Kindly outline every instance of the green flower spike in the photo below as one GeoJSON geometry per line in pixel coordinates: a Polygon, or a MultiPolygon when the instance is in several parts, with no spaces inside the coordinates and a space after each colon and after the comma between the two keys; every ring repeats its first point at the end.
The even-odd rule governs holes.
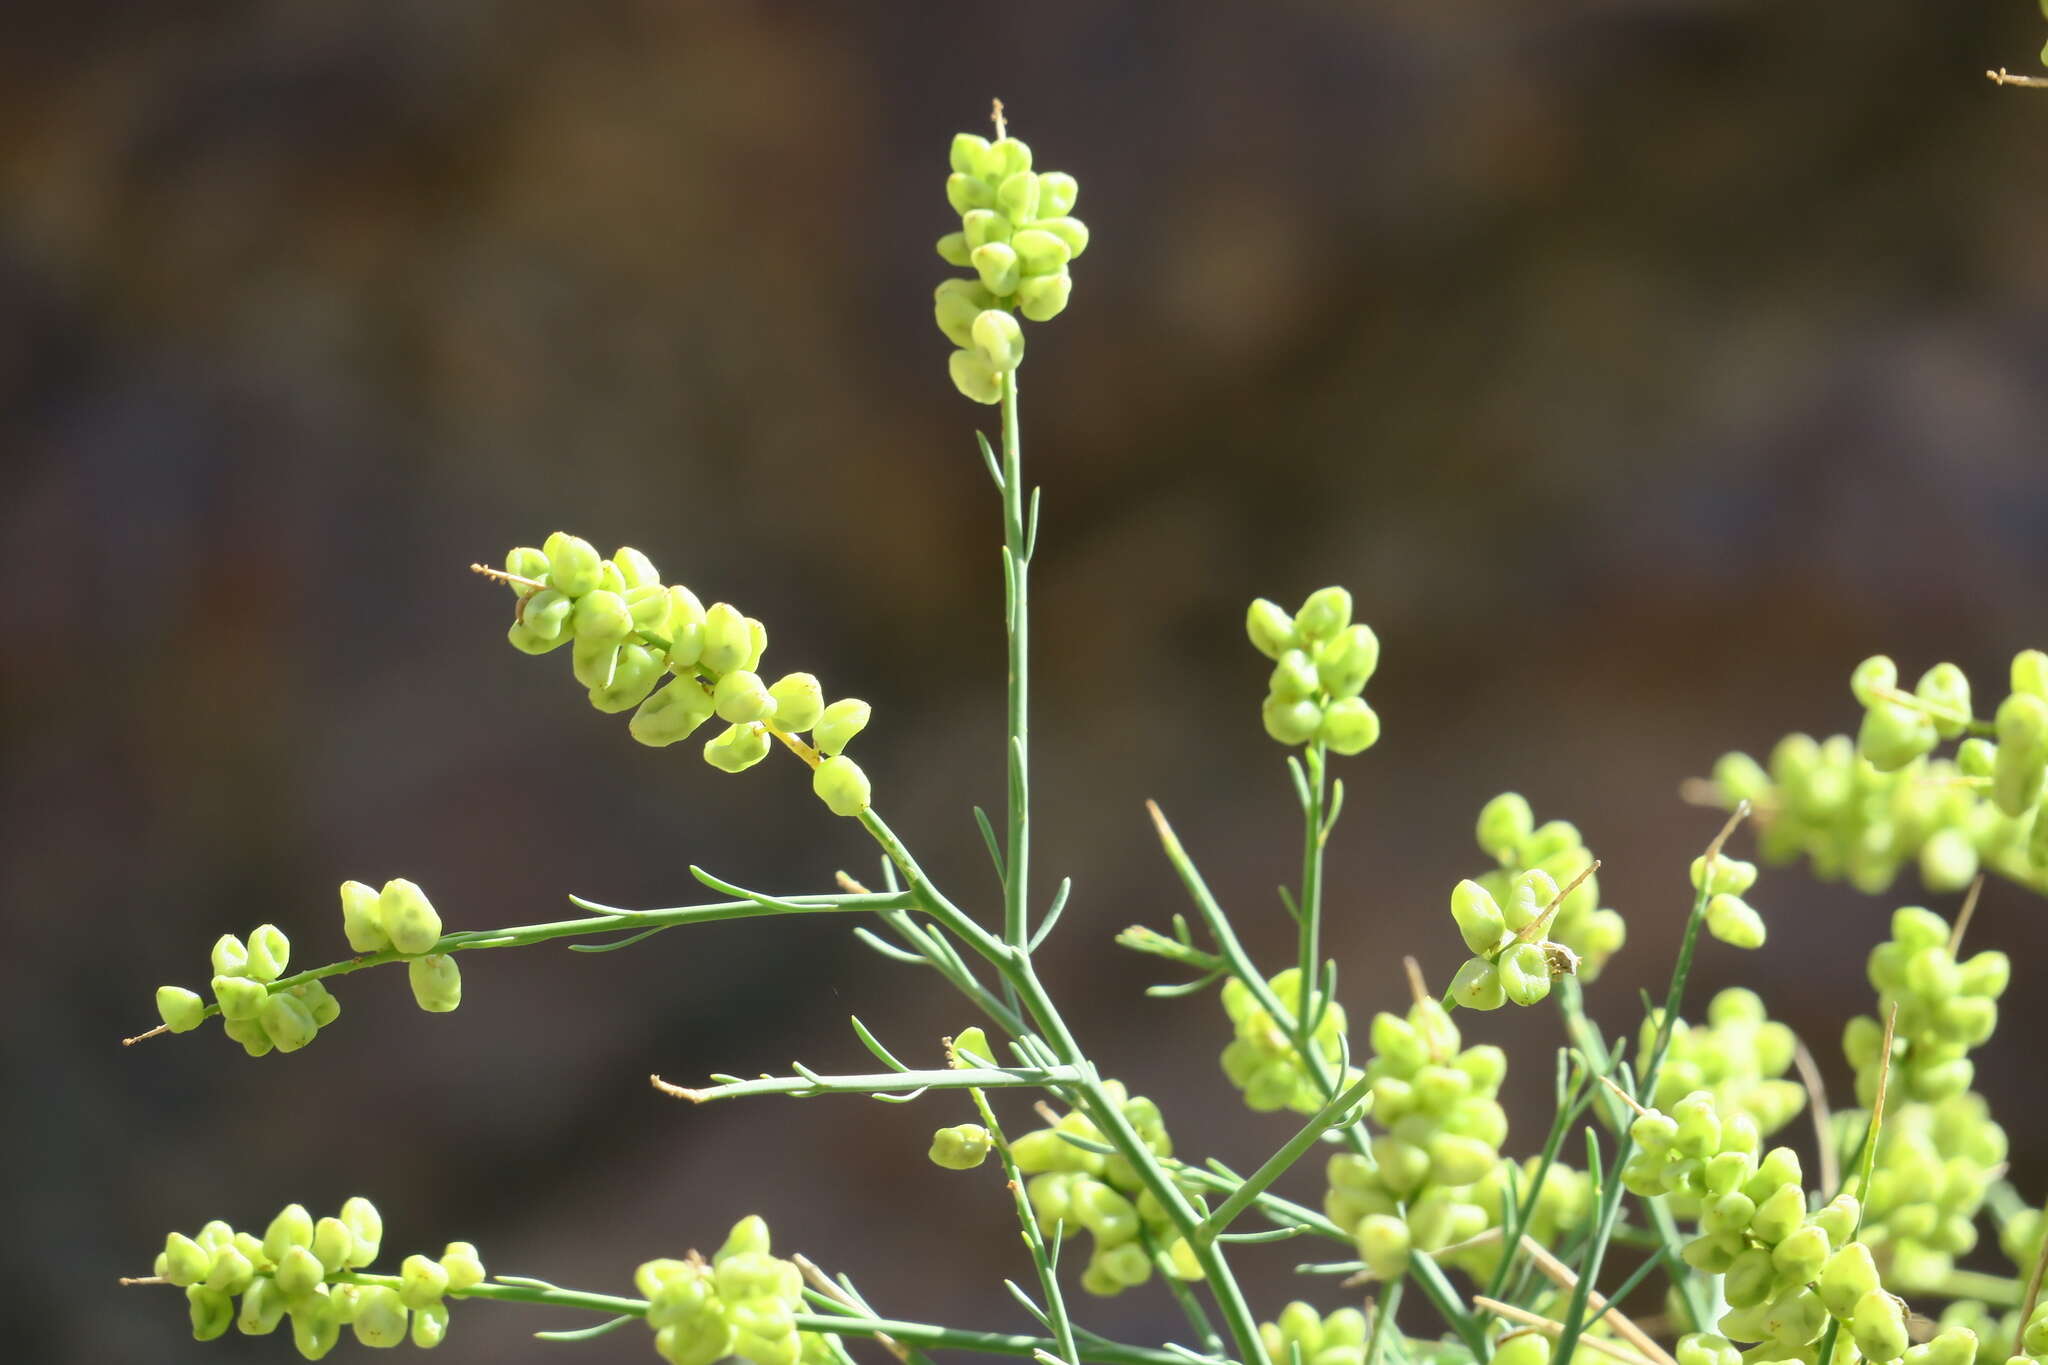
{"type": "Polygon", "coordinates": [[[1256,599],[1246,613],[1247,636],[1258,651],[1274,661],[1260,717],[1268,736],[1289,747],[1318,743],[1343,756],[1353,756],[1375,745],[1380,735],[1380,718],[1358,694],[1373,675],[1379,659],[1379,641],[1368,626],[1351,624],[1352,600],[1349,591],[1335,586],[1316,591],[1293,616],[1268,599],[1256,599]]]}

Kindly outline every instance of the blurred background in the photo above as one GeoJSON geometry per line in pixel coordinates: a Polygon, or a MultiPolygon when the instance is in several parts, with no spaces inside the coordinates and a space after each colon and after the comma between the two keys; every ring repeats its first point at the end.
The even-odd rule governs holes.
{"type": "MultiPolygon", "coordinates": [[[[492,1269],[617,1292],[641,1259],[714,1246],[739,1214],[766,1212],[782,1245],[854,1273],[882,1312],[1021,1329],[1000,1277],[1028,1275],[994,1180],[935,1172],[923,1148],[965,1105],[768,1100],[694,1110],[652,1092],[645,1076],[865,1067],[847,1015],[927,1063],[967,1015],[928,978],[872,956],[842,922],[715,925],[595,959],[551,947],[467,956],[461,1012],[423,1016],[393,970],[341,982],[346,1015],[304,1055],[250,1061],[215,1031],[123,1050],[165,980],[200,985],[212,938],[274,920],[306,965],[343,956],[335,884],[412,876],[460,929],[562,918],[567,891],[638,908],[705,900],[687,866],[788,893],[875,866],[858,828],[824,814],[791,761],[730,778],[587,707],[565,663],[507,649],[508,595],[465,571],[558,528],[647,550],[667,574],[770,623],[770,659],[876,705],[858,751],[885,810],[956,899],[987,911],[995,889],[968,807],[1002,802],[997,506],[970,435],[996,418],[954,394],[929,313],[948,139],[1002,99],[1042,165],[1076,173],[1093,238],[1068,315],[1034,332],[1023,378],[1027,467],[1045,491],[1036,594],[1039,895],[1070,872],[1075,898],[1044,968],[1103,1067],[1161,1100],[1183,1152],[1255,1164],[1294,1124],[1244,1114],[1214,1068],[1228,1029],[1213,997],[1146,1002],[1155,971],[1108,940],[1183,907],[1141,808],[1159,797],[1254,947],[1278,967],[1292,942],[1273,887],[1294,875],[1299,835],[1279,751],[1258,726],[1265,665],[1242,640],[1245,602],[1344,582],[1384,641],[1381,745],[1340,767],[1351,795],[1330,868],[1331,941],[1354,1012],[1403,1001],[1402,952],[1442,984],[1463,955],[1444,907],[1482,801],[1508,786],[1582,827],[1632,939],[1592,998],[1610,1029],[1634,1027],[1636,989],[1664,980],[1688,899],[1682,867],[1719,823],[1677,796],[1722,751],[1856,724],[1846,674],[1868,652],[1961,663],[1990,688],[2017,647],[2048,644],[2048,95],[1990,86],[1985,67],[2029,64],[2043,37],[2033,6],[1657,0],[948,4],[69,3],[15,6],[0,53],[0,375],[11,590],[0,597],[7,1204],[5,1335],[19,1361],[287,1359],[283,1340],[191,1344],[174,1294],[116,1288],[176,1229],[373,1196],[396,1254],[471,1238],[492,1269]]],[[[1860,962],[1914,882],[1872,901],[1788,872],[1762,882],[1770,949],[1705,951],[1695,994],[1746,981],[1811,1041],[1840,1097],[1839,1025],[1869,1001],[1860,962]]],[[[2015,1179],[2041,1193],[2040,1005],[2019,994],[1978,1075],[2016,1137],[2015,1179]]],[[[444,1353],[458,1360],[651,1360],[637,1328],[578,1347],[533,1343],[533,1329],[586,1325],[535,1310],[466,1308],[444,1353]]],[[[1471,1037],[1515,1043],[1515,1148],[1539,1145],[1553,1015],[1476,1020],[1471,1037]]],[[[2040,902],[1993,883],[1972,941],[2036,956],[2048,943],[2040,902]]],[[[1100,1331],[1167,1335],[1181,1324],[1157,1289],[1083,1309],[1100,1331]]],[[[1243,1256],[1267,1316],[1290,1290],[1295,1247],[1243,1256]]]]}

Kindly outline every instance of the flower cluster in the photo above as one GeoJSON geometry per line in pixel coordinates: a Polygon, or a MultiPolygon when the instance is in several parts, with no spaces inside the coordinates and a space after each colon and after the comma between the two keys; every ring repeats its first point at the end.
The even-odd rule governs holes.
{"type": "Polygon", "coordinates": [[[1578,957],[1577,975],[1592,981],[1626,940],[1626,926],[1619,912],[1599,907],[1599,883],[1592,871],[1596,860],[1573,823],[1555,819],[1538,824],[1526,798],[1510,791],[1494,798],[1482,808],[1474,829],[1480,850],[1496,861],[1497,868],[1473,879],[1498,901],[1510,901],[1517,875],[1528,870],[1544,871],[1558,886],[1571,888],[1557,907],[1547,934],[1578,957]]]}
{"type": "Polygon", "coordinates": [[[1234,977],[1225,982],[1219,994],[1223,1006],[1232,1021],[1235,1036],[1220,1055],[1221,1067],[1231,1084],[1241,1091],[1248,1107],[1260,1113],[1289,1109],[1306,1115],[1318,1111],[1334,1091],[1352,1083],[1362,1074],[1355,1069],[1343,1075],[1347,1018],[1342,1006],[1333,1000],[1321,999],[1321,1014],[1312,1022],[1307,1045],[1326,1077],[1341,1078],[1329,1092],[1317,1083],[1315,1072],[1304,1059],[1291,1030],[1303,1009],[1301,973],[1290,967],[1274,975],[1266,985],[1285,1016],[1275,1019],[1244,982],[1234,977]]]}
{"type": "Polygon", "coordinates": [[[1508,1001],[1524,1006],[1536,1005],[1549,995],[1554,976],[1576,973],[1580,964],[1577,953],[1547,937],[1563,902],[1560,889],[1548,873],[1533,869],[1513,877],[1501,901],[1477,880],[1464,880],[1452,889],[1450,911],[1472,955],[1457,971],[1450,986],[1450,998],[1459,1005],[1479,1010],[1495,1010],[1508,1001]]]}
{"type": "Polygon", "coordinates": [[[749,1215],[734,1226],[724,1244],[708,1264],[694,1251],[685,1259],[657,1259],[638,1266],[634,1283],[649,1301],[646,1322],[655,1333],[656,1351],[671,1365],[707,1365],[734,1355],[755,1365],[798,1365],[798,1361],[815,1361],[825,1354],[820,1334],[800,1332],[793,1317],[803,1307],[803,1276],[796,1263],[770,1255],[770,1231],[761,1216],[749,1215]]]}
{"type": "MultiPolygon", "coordinates": [[[[281,990],[274,987],[288,965],[290,946],[287,936],[274,925],[261,925],[245,940],[232,934],[222,936],[213,947],[211,990],[227,1036],[242,1045],[250,1056],[262,1056],[274,1050],[287,1053],[301,1049],[340,1014],[340,1004],[317,978],[281,990]]],[[[186,988],[166,984],[156,991],[156,1005],[165,1028],[176,1034],[197,1029],[211,1012],[203,996],[186,988]]]]}
{"type": "MultiPolygon", "coordinates": [[[[1693,1091],[1709,1092],[1717,1114],[1745,1114],[1763,1139],[1785,1127],[1806,1105],[1805,1087],[1784,1077],[1793,1065],[1798,1041],[1788,1025],[1768,1019],[1762,1000],[1753,991],[1733,986],[1720,992],[1709,1002],[1705,1025],[1689,1025],[1682,1019],[1675,1022],[1650,1104],[1667,1110],[1693,1091]]],[[[1637,1056],[1650,1056],[1663,1015],[1661,1010],[1650,1013],[1641,1028],[1637,1056]]]]}
{"type": "Polygon", "coordinates": [[[640,551],[624,546],[604,560],[586,540],[557,531],[540,548],[518,547],[508,554],[505,575],[519,601],[507,638],[523,652],[538,654],[571,644],[573,672],[596,709],[609,713],[634,711],[628,728],[636,741],[659,748],[684,739],[715,715],[728,726],[703,746],[705,761],[724,772],[740,772],[765,759],[776,735],[793,739],[809,731],[815,754],[814,790],[835,814],[857,817],[870,805],[869,779],[842,750],[868,724],[870,706],[855,698],[826,704],[818,678],[808,673],[791,673],[768,685],[756,670],[767,645],[766,627],[727,602],[705,607],[689,587],[663,584],[655,565],[640,551]]]}
{"type": "Polygon", "coordinates": [[[1352,623],[1352,597],[1345,588],[1333,586],[1313,592],[1294,616],[1269,599],[1255,599],[1247,613],[1247,632],[1253,646],[1274,663],[1261,713],[1267,734],[1285,746],[1319,743],[1344,756],[1356,755],[1373,746],[1380,734],[1380,718],[1359,694],[1378,667],[1379,641],[1369,626],[1352,623]]]}
{"type": "MultiPolygon", "coordinates": [[[[1200,1268],[1166,1209],[1145,1185],[1126,1156],[1101,1150],[1105,1141],[1094,1123],[1077,1111],[1061,1116],[1053,1126],[1026,1133],[1011,1143],[1011,1156],[1027,1178],[1025,1191],[1041,1231],[1049,1237],[1060,1224],[1082,1227],[1093,1236],[1093,1252],[1080,1280],[1082,1288],[1099,1296],[1113,1296],[1150,1280],[1154,1268],[1151,1247],[1162,1249],[1164,1265],[1178,1278],[1200,1279],[1200,1268]]],[[[1172,1144],[1156,1104],[1144,1096],[1130,1096],[1119,1082],[1107,1081],[1103,1087],[1149,1151],[1159,1158],[1171,1156],[1172,1144]]]]}
{"type": "Polygon", "coordinates": [[[1051,320],[1065,309],[1073,286],[1067,263],[1084,252],[1090,238],[1086,226],[1070,214],[1078,196],[1078,181],[1063,172],[1034,172],[1031,148],[1019,139],[1003,136],[994,141],[964,132],[953,138],[945,196],[961,220],[961,229],[939,238],[937,252],[948,264],[973,270],[974,278],[949,278],[935,292],[935,318],[940,329],[956,347],[948,368],[959,392],[980,404],[1000,401],[1004,377],[1016,369],[1023,356],[1025,337],[1015,314],[1037,323],[1051,320]]]}
{"type": "MultiPolygon", "coordinates": [[[[1547,1246],[1558,1245],[1558,1239],[1583,1223],[1593,1210],[1593,1182],[1589,1175],[1558,1161],[1553,1161],[1527,1210],[1520,1231],[1547,1246]]],[[[1486,1228],[1507,1226],[1511,1201],[1526,1199],[1542,1165],[1540,1157],[1531,1157],[1518,1165],[1505,1161],[1498,1163],[1462,1197],[1485,1212],[1486,1228]]],[[[1482,1283],[1490,1280],[1507,1250],[1499,1239],[1489,1239],[1444,1253],[1442,1260],[1467,1271],[1482,1283]]]]}
{"type": "Polygon", "coordinates": [[[1368,1325],[1364,1314],[1356,1308],[1342,1307],[1323,1317],[1310,1304],[1297,1300],[1286,1304],[1275,1321],[1259,1323],[1259,1335],[1270,1357],[1277,1362],[1297,1362],[1301,1365],[1364,1365],[1368,1325]]]}
{"type": "Polygon", "coordinates": [[[372,1203],[359,1196],[346,1200],[337,1216],[315,1219],[297,1203],[280,1211],[260,1238],[219,1221],[208,1223],[194,1238],[172,1232],[155,1263],[155,1275],[186,1289],[195,1339],[208,1340],[222,1336],[231,1325],[247,1335],[268,1335],[289,1317],[296,1348],[308,1360],[319,1360],[332,1349],[346,1325],[365,1346],[392,1347],[410,1337],[414,1345],[431,1349],[444,1339],[449,1319],[444,1297],[481,1284],[485,1273],[473,1245],[451,1242],[439,1259],[409,1255],[397,1276],[364,1274],[380,1250],[383,1220],[372,1203]]]}
{"type": "Polygon", "coordinates": [[[1487,1209],[1474,1188],[1498,1168],[1508,1120],[1496,1097],[1506,1072],[1506,1055],[1494,1045],[1462,1046],[1462,1037],[1441,1004],[1426,999],[1415,1002],[1405,1017],[1383,1012],[1374,1018],[1370,1034],[1375,1056],[1364,1072],[1371,1080],[1371,1117],[1383,1131],[1371,1139],[1370,1158],[1354,1152],[1332,1156],[1327,1167],[1326,1216],[1355,1237],[1361,1258],[1373,1274],[1389,1280],[1405,1272],[1412,1249],[1433,1251],[1476,1235],[1489,1225],[1487,1209]]]}
{"type": "Polygon", "coordinates": [[[362,882],[346,881],[340,888],[345,934],[352,949],[360,954],[394,952],[408,956],[408,980],[418,1006],[429,1012],[452,1012],[461,1002],[461,971],[451,955],[432,953],[443,933],[441,918],[419,887],[408,879],[393,879],[379,891],[362,882]]]}
{"type": "MultiPolygon", "coordinates": [[[[2003,951],[1984,950],[1959,963],[1955,957],[1948,921],[1923,907],[1901,907],[1891,918],[1892,937],[1872,950],[1868,963],[1869,981],[1877,989],[1880,1015],[1897,1011],[1890,1084],[1892,1100],[1935,1101],[1968,1091],[1975,1076],[1968,1052],[1991,1038],[1998,1020],[1997,1000],[2010,982],[2011,961],[2003,951]]],[[[1883,1064],[1883,1027],[1875,1017],[1859,1016],[1851,1019],[1844,1031],[1844,1052],[1857,1071],[1857,1101],[1866,1106],[1872,1104],[1883,1064]]]]}

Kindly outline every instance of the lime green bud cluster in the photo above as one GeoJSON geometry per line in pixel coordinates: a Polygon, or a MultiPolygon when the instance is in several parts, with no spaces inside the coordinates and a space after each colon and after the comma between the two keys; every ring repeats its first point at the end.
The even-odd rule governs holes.
{"type": "Polygon", "coordinates": [[[2048,1301],[2043,1301],[2034,1308],[2019,1334],[2019,1353],[2033,1365],[2048,1365],[2048,1301]]]}
{"type": "MultiPolygon", "coordinates": [[[[1520,1230],[1546,1246],[1559,1245],[1558,1239],[1581,1225],[1592,1211],[1592,1178],[1564,1163],[1552,1161],[1520,1230]]],[[[1541,1168],[1541,1158],[1531,1157],[1518,1166],[1502,1160],[1463,1197],[1485,1213],[1485,1228],[1505,1227],[1516,1201],[1526,1198],[1541,1168]]],[[[1447,1263],[1464,1269],[1481,1282],[1488,1282],[1507,1252],[1500,1239],[1489,1239],[1448,1252],[1441,1258],[1447,1263]]]]}
{"type": "MultiPolygon", "coordinates": [[[[320,980],[310,980],[283,990],[275,987],[288,965],[290,945],[286,935],[274,925],[261,925],[246,940],[231,934],[222,936],[213,947],[211,991],[227,1037],[243,1045],[249,1056],[262,1056],[272,1051],[295,1052],[311,1041],[319,1029],[336,1020],[342,1007],[320,980]]],[[[167,984],[156,991],[157,1009],[166,1029],[178,1034],[198,1028],[211,1011],[204,997],[189,989],[167,984]]]]}
{"type": "MultiPolygon", "coordinates": [[[[1878,1151],[1867,1190],[1852,1182],[1866,1205],[1863,1233],[1903,1285],[1935,1283],[1977,1245],[1977,1221],[1993,1186],[2004,1171],[2009,1147],[2004,1129],[1992,1119],[1982,1096],[1966,1091],[1931,1103],[1909,1101],[1890,1106],[1880,1132],[1878,1151]]],[[[1869,1119],[1866,1111],[1850,1111],[1837,1117],[1835,1139],[1839,1148],[1852,1151],[1861,1141],[1869,1119]]]]}
{"type": "Polygon", "coordinates": [[[1252,645],[1274,663],[1261,713],[1266,732],[1286,747],[1317,743],[1348,757],[1372,747],[1380,735],[1380,719],[1360,694],[1378,666],[1379,640],[1368,625],[1352,623],[1352,594],[1334,585],[1312,593],[1294,616],[1269,599],[1254,600],[1247,614],[1247,632],[1252,645]]]}
{"type": "Polygon", "coordinates": [[[1883,655],[1867,659],[1852,673],[1851,691],[1866,710],[1858,736],[1817,741],[1806,735],[1790,735],[1774,748],[1767,769],[1742,753],[1725,755],[1715,766],[1713,785],[1726,805],[1749,799],[1764,825],[1761,849],[1775,863],[1806,855],[1822,878],[1845,877],[1870,894],[1887,889],[1905,863],[1915,861],[1929,890],[1958,891],[1986,867],[2037,891],[2048,892],[2048,820],[2036,818],[2048,780],[2048,654],[2029,649],[2013,658],[2009,692],[1988,721],[1974,717],[1969,681],[1955,665],[1943,663],[1927,671],[1911,693],[1899,688],[1896,665],[1883,655]],[[1935,755],[1944,741],[1957,741],[1951,757],[1935,755]]]}
{"type": "MultiPolygon", "coordinates": [[[[1076,1226],[1092,1234],[1093,1250],[1080,1282],[1083,1289],[1098,1296],[1113,1296],[1150,1280],[1154,1266],[1145,1242],[1163,1248],[1166,1266],[1177,1279],[1200,1279],[1202,1273],[1191,1249],[1175,1230],[1170,1214],[1143,1182],[1126,1156],[1097,1150],[1105,1141],[1094,1123],[1080,1112],[1069,1112],[1052,1126],[1024,1134],[1011,1144],[1011,1155],[1026,1179],[1026,1193],[1041,1232],[1049,1237],[1064,1224],[1069,1245],[1076,1226]]],[[[1172,1156],[1172,1145],[1156,1103],[1143,1096],[1130,1097],[1119,1082],[1107,1081],[1103,1087],[1147,1149],[1160,1158],[1172,1156]]],[[[1200,1198],[1190,1190],[1187,1197],[1199,1206],[1200,1198]]]]}
{"type": "Polygon", "coordinates": [[[1342,1307],[1323,1317],[1312,1306],[1302,1301],[1292,1301],[1283,1308],[1276,1322],[1260,1322],[1258,1330],[1269,1357],[1277,1362],[1297,1362],[1301,1365],[1364,1365],[1368,1326],[1364,1314],[1356,1308],[1342,1307]]]}
{"type": "MultiPolygon", "coordinates": [[[[1975,1076],[1968,1052],[1991,1038],[1998,1021],[1997,1001],[2009,983],[2012,966],[2005,952],[1984,950],[1959,963],[1950,945],[1951,927],[1942,917],[1922,907],[1904,907],[1893,912],[1892,938],[1873,949],[1868,962],[1868,978],[1877,990],[1880,1015],[1898,1009],[1889,1086],[1892,1101],[1936,1101],[1968,1091],[1975,1076]]],[[[1844,1052],[1857,1071],[1857,1101],[1872,1105],[1883,1061],[1883,1028],[1875,1017],[1861,1016],[1851,1019],[1844,1032],[1844,1052]]]]}
{"type": "Polygon", "coordinates": [[[1575,951],[1547,937],[1562,905],[1561,889],[1548,873],[1533,868],[1510,879],[1504,900],[1499,900],[1480,882],[1468,879],[1453,887],[1450,912],[1473,956],[1460,967],[1450,986],[1450,998],[1460,1006],[1491,1011],[1510,1001],[1523,1007],[1538,1004],[1549,995],[1554,977],[1576,973],[1581,962],[1575,951]]]}
{"type": "Polygon", "coordinates": [[[649,557],[627,546],[604,560],[586,540],[555,531],[541,548],[520,547],[508,554],[506,576],[519,600],[509,641],[524,652],[539,654],[573,643],[572,668],[596,709],[609,713],[634,711],[628,728],[635,739],[654,748],[677,743],[715,716],[728,726],[702,747],[706,762],[724,772],[741,772],[767,757],[775,736],[793,738],[810,732],[815,753],[814,791],[836,815],[858,816],[868,808],[871,793],[867,776],[842,750],[870,720],[868,703],[850,698],[826,704],[818,678],[808,673],[791,673],[770,684],[756,671],[767,646],[766,627],[727,602],[705,607],[689,587],[664,584],[649,557]]]}
{"type": "MultiPolygon", "coordinates": [[[[1706,1025],[1694,1026],[1680,1020],[1674,1025],[1651,1104],[1668,1110],[1691,1092],[1704,1090],[1711,1095],[1716,1113],[1747,1115],[1760,1137],[1768,1138],[1797,1116],[1807,1102],[1803,1085],[1784,1078],[1794,1062],[1798,1042],[1790,1027],[1768,1018],[1761,998],[1744,988],[1729,988],[1717,994],[1708,1005],[1706,1025]]],[[[1653,1012],[1642,1025],[1638,1056],[1650,1056],[1662,1018],[1662,1010],[1653,1012]]]]}
{"type": "Polygon", "coordinates": [[[1543,871],[1559,887],[1566,887],[1585,874],[1557,906],[1547,932],[1549,939],[1577,956],[1577,974],[1587,981],[1595,978],[1626,940],[1626,926],[1619,912],[1599,907],[1599,878],[1589,872],[1595,861],[1575,825],[1563,819],[1537,823],[1527,799],[1510,791],[1494,798],[1482,808],[1476,826],[1477,846],[1499,866],[1473,880],[1504,907],[1514,902],[1517,878],[1526,871],[1543,871]]]}
{"type": "MultiPolygon", "coordinates": [[[[1234,1026],[1234,1037],[1221,1054],[1221,1067],[1232,1085],[1241,1091],[1249,1108],[1260,1113],[1288,1109],[1309,1115],[1321,1108],[1329,1096],[1316,1082],[1312,1068],[1306,1064],[1290,1030],[1302,1011],[1302,978],[1298,969],[1288,968],[1268,980],[1268,987],[1286,1017],[1277,1019],[1264,1008],[1245,982],[1232,977],[1221,989],[1220,999],[1234,1026]]],[[[1341,1004],[1326,1001],[1310,1035],[1309,1048],[1326,1076],[1337,1077],[1344,1065],[1347,1018],[1341,1004]]],[[[1353,1069],[1339,1087],[1355,1081],[1361,1073],[1353,1069]]]]}
{"type": "Polygon", "coordinates": [[[404,878],[388,881],[380,891],[358,881],[344,882],[340,888],[344,930],[351,947],[359,954],[390,952],[406,955],[409,983],[419,1008],[429,1012],[452,1012],[461,1003],[461,974],[452,955],[432,953],[444,934],[441,918],[418,885],[404,878]]]}
{"type": "Polygon", "coordinates": [[[186,1289],[196,1339],[221,1337],[231,1325],[246,1335],[268,1335],[289,1318],[296,1347],[305,1359],[320,1360],[337,1343],[342,1327],[349,1327],[362,1345],[389,1348],[407,1340],[424,1349],[439,1345],[449,1324],[444,1297],[471,1289],[484,1280],[484,1270],[473,1245],[451,1242],[441,1257],[407,1256],[398,1276],[363,1274],[379,1253],[383,1227],[380,1214],[367,1198],[351,1197],[336,1216],[315,1219],[302,1205],[287,1205],[260,1236],[215,1220],[193,1237],[171,1233],[155,1264],[156,1275],[186,1289]]]}
{"type": "Polygon", "coordinates": [[[1034,172],[1032,151],[1023,141],[1005,136],[994,141],[962,132],[953,139],[945,197],[960,218],[961,228],[938,239],[937,252],[947,264],[974,271],[972,278],[948,278],[936,290],[934,311],[938,327],[956,347],[948,368],[959,392],[979,403],[998,403],[1005,376],[1015,370],[1023,357],[1024,337],[1017,315],[1034,322],[1047,322],[1065,309],[1073,287],[1068,263],[1086,250],[1089,229],[1071,213],[1078,196],[1078,182],[1065,172],[1034,172]]]}
{"type": "Polygon", "coordinates": [[[1506,1072],[1506,1055],[1494,1045],[1462,1046],[1462,1036],[1443,1007],[1433,1000],[1420,1000],[1403,1016],[1382,1012],[1374,1018],[1370,1033],[1375,1055],[1364,1074],[1371,1079],[1371,1117],[1382,1131],[1371,1139],[1370,1159],[1352,1152],[1330,1158],[1323,1207],[1328,1218],[1352,1234],[1369,1272],[1386,1280],[1405,1272],[1412,1250],[1434,1251],[1477,1235],[1488,1226],[1487,1195],[1475,1189],[1500,1167],[1499,1147],[1507,1134],[1507,1117],[1496,1097],[1506,1072]]]}
{"type": "Polygon", "coordinates": [[[822,1341],[806,1341],[817,1334],[799,1332],[793,1316],[803,1308],[803,1276],[795,1262],[770,1255],[770,1231],[761,1216],[749,1215],[734,1226],[725,1243],[708,1264],[694,1251],[685,1259],[658,1259],[638,1266],[634,1284],[649,1301],[646,1323],[655,1333],[656,1351],[671,1365],[707,1365],[734,1355],[755,1365],[793,1365],[817,1357],[822,1341]]]}

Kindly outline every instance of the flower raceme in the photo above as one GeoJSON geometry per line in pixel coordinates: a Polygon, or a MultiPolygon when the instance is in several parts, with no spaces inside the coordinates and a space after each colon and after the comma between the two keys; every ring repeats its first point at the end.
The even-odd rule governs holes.
{"type": "Polygon", "coordinates": [[[508,638],[521,651],[538,655],[571,645],[572,670],[595,709],[609,713],[633,711],[628,730],[642,744],[660,748],[684,740],[714,716],[728,724],[701,749],[707,764],[729,773],[741,772],[765,759],[775,738],[798,742],[798,750],[814,767],[813,790],[834,814],[857,817],[868,808],[871,793],[867,776],[842,750],[869,723],[869,704],[849,697],[826,704],[820,682],[812,673],[790,673],[769,684],[757,671],[769,639],[764,625],[727,602],[707,606],[686,586],[664,584],[650,558],[628,546],[603,559],[589,542],[557,530],[542,545],[511,550],[502,575],[518,599],[508,638]]]}
{"type": "Polygon", "coordinates": [[[1380,733],[1380,719],[1360,694],[1378,667],[1380,645],[1370,626],[1352,623],[1352,596],[1345,588],[1333,586],[1314,591],[1293,616],[1269,599],[1256,599],[1247,611],[1247,633],[1253,646],[1274,663],[1261,713],[1267,734],[1286,747],[1320,744],[1344,756],[1358,755],[1376,743],[1380,733]]]}

